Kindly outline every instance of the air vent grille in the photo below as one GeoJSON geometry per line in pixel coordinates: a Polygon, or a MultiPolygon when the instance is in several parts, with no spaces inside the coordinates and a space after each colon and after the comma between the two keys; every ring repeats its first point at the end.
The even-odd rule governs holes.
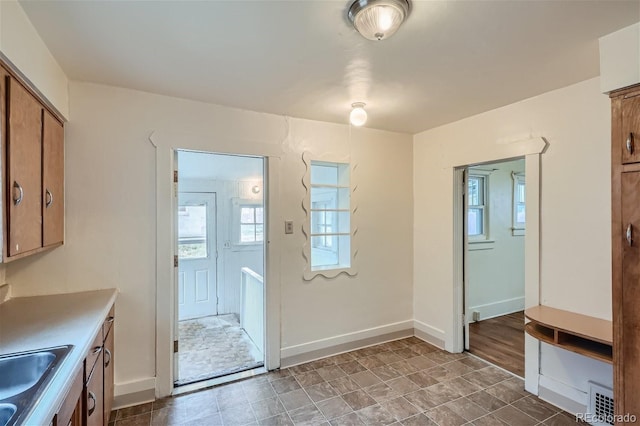
{"type": "Polygon", "coordinates": [[[592,421],[589,423],[595,426],[601,426],[614,425],[614,406],[613,391],[610,389],[593,382],[589,382],[589,401],[588,412],[591,416],[592,421]]]}

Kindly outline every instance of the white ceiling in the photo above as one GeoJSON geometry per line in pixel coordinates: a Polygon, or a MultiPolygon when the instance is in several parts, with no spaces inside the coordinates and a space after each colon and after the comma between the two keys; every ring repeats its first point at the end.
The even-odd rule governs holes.
{"type": "Polygon", "coordinates": [[[70,79],[108,84],[257,111],[346,124],[351,102],[366,101],[369,114],[367,127],[415,133],[599,75],[597,38],[640,20],[640,2],[610,0],[413,1],[413,9],[407,21],[391,39],[372,43],[357,34],[345,19],[350,0],[228,1],[92,1],[21,1],[22,7],[70,79]]]}

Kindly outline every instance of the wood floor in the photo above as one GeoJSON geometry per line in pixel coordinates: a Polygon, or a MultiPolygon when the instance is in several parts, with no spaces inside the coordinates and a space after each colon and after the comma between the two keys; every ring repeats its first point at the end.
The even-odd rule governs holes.
{"type": "Polygon", "coordinates": [[[470,347],[469,352],[483,359],[509,371],[521,377],[524,377],[524,312],[518,312],[470,324],[470,347]]]}

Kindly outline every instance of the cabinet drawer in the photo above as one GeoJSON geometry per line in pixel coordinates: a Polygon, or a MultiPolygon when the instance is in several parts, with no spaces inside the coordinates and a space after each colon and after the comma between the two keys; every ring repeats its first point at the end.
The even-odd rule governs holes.
{"type": "Polygon", "coordinates": [[[115,305],[113,305],[110,310],[103,324],[102,331],[103,336],[104,340],[106,340],[109,332],[110,331],[115,319],[114,313],[115,311],[115,305]]]}
{"type": "Polygon", "coordinates": [[[88,380],[98,359],[100,356],[103,349],[103,339],[102,330],[100,330],[97,335],[92,344],[87,354],[85,362],[85,376],[84,378],[85,382],[88,380]]]}

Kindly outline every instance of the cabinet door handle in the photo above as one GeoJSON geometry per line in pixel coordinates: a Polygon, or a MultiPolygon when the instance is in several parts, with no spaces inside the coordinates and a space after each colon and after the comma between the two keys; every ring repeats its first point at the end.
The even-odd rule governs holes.
{"type": "Polygon", "coordinates": [[[46,208],[50,207],[53,203],[54,199],[52,193],[47,188],[46,190],[46,199],[47,197],[46,204],[46,208]]]}
{"type": "Polygon", "coordinates": [[[113,323],[115,318],[113,317],[115,316],[109,316],[106,320],[107,323],[113,323]]]}
{"type": "Polygon", "coordinates": [[[17,189],[19,194],[17,198],[15,196],[15,190],[13,200],[15,206],[19,205],[23,199],[23,195],[24,195],[23,189],[20,184],[16,181],[14,181],[13,186],[14,189],[17,189]]]}
{"type": "Polygon", "coordinates": [[[102,347],[100,346],[98,347],[94,347],[92,353],[93,355],[98,354],[102,351],[102,347]]]}
{"type": "Polygon", "coordinates": [[[108,367],[111,361],[112,357],[112,355],[108,348],[105,348],[105,367],[108,367]]]}
{"type": "Polygon", "coordinates": [[[629,154],[632,154],[634,150],[634,140],[633,133],[629,133],[629,134],[626,140],[626,148],[629,154]]]}
{"type": "Polygon", "coordinates": [[[626,239],[629,246],[631,247],[633,243],[632,234],[632,224],[629,224],[626,230],[626,239]]]}
{"type": "Polygon", "coordinates": [[[94,393],[90,391],[88,393],[88,399],[89,401],[93,401],[93,405],[92,407],[88,409],[88,416],[91,416],[95,410],[97,405],[96,397],[94,393]]]}

